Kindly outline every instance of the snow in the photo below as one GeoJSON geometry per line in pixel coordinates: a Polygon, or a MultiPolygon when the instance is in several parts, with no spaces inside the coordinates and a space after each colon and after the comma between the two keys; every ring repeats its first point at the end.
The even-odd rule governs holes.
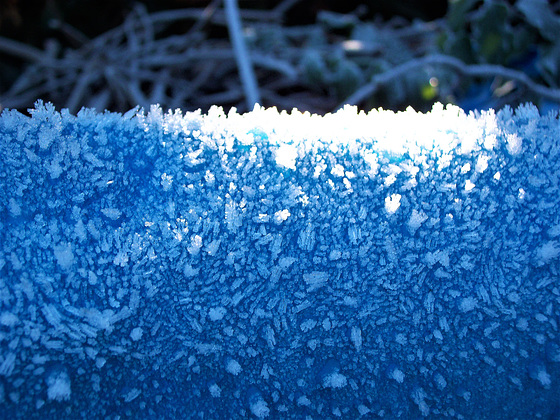
{"type": "Polygon", "coordinates": [[[83,110],[76,117],[39,102],[29,117],[6,109],[0,117],[0,402],[4,418],[196,418],[482,418],[553,418],[558,408],[557,390],[560,377],[560,284],[560,123],[555,115],[540,116],[532,106],[466,114],[457,107],[436,105],[430,113],[377,111],[359,113],[352,106],[327,117],[259,108],[245,116],[213,108],[208,114],[134,110],[126,116],[83,110]]]}

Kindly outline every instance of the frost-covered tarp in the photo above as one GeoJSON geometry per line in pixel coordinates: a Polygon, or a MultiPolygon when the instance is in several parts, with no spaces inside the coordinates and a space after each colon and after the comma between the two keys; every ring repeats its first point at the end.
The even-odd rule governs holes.
{"type": "Polygon", "coordinates": [[[311,418],[460,418],[471,419],[556,418],[560,413],[560,277],[560,124],[555,115],[542,117],[534,107],[466,115],[459,108],[436,106],[430,114],[377,112],[359,115],[351,108],[327,117],[260,109],[244,116],[213,109],[208,115],[133,111],[126,115],[82,111],[75,117],[38,102],[31,118],[5,110],[0,119],[0,418],[311,418]]]}

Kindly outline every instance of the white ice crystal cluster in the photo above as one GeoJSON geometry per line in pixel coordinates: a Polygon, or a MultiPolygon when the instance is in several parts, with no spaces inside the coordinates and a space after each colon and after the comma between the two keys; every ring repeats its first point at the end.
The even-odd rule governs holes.
{"type": "Polygon", "coordinates": [[[557,418],[560,414],[560,124],[556,115],[540,116],[535,106],[467,114],[456,107],[436,105],[430,113],[375,111],[364,114],[350,107],[326,117],[258,108],[244,116],[214,108],[208,114],[134,110],[124,115],[82,110],[76,117],[39,102],[29,117],[6,109],[0,117],[0,417],[17,419],[78,418],[197,418],[220,419],[253,418],[305,419],[356,418],[557,418]]]}

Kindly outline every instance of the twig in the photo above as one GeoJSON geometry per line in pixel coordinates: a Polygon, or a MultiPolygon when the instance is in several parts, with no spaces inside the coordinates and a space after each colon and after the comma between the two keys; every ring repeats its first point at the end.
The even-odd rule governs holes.
{"type": "Polygon", "coordinates": [[[81,103],[84,96],[87,92],[89,85],[99,78],[99,75],[96,74],[94,69],[90,67],[85,69],[79,76],[73,87],[72,91],[66,103],[66,107],[69,109],[70,113],[74,113],[78,111],[81,103]]]}
{"type": "Polygon", "coordinates": [[[101,111],[105,110],[110,103],[111,97],[111,92],[107,89],[102,89],[99,93],[95,94],[91,97],[87,103],[87,107],[91,108],[95,108],[97,111],[101,111]]]}
{"type": "Polygon", "coordinates": [[[195,34],[199,33],[206,23],[212,18],[216,11],[221,1],[222,0],[213,0],[203,11],[198,19],[189,30],[186,35],[187,38],[195,34]]]}
{"type": "Polygon", "coordinates": [[[236,0],[225,0],[225,4],[228,23],[228,29],[235,53],[236,60],[246,97],[246,102],[249,110],[253,109],[254,105],[260,102],[260,99],[256,79],[243,37],[237,2],[236,0]]]}
{"type": "Polygon", "coordinates": [[[76,46],[80,46],[85,44],[91,40],[82,32],[69,24],[64,22],[59,19],[52,18],[48,23],[50,28],[60,31],[63,34],[76,46]]]}
{"type": "Polygon", "coordinates": [[[459,59],[449,56],[437,54],[433,54],[421,58],[408,61],[386,72],[374,76],[369,83],[361,87],[349,97],[336,109],[340,109],[346,104],[354,105],[359,103],[371,95],[382,85],[407,73],[427,65],[440,65],[449,66],[461,74],[473,77],[502,77],[516,81],[527,87],[532,92],[544,98],[560,103],[560,89],[549,88],[535,82],[528,77],[525,73],[498,65],[484,64],[480,64],[468,65],[459,59]]]}
{"type": "Polygon", "coordinates": [[[0,51],[2,51],[9,54],[29,61],[40,62],[44,63],[45,62],[50,61],[50,58],[42,51],[38,49],[22,43],[4,37],[0,37],[0,51]]]}
{"type": "Polygon", "coordinates": [[[261,67],[266,69],[275,71],[284,75],[293,80],[297,79],[298,73],[297,69],[288,62],[284,60],[279,59],[269,55],[265,55],[258,53],[252,53],[251,56],[254,64],[261,67]]]}

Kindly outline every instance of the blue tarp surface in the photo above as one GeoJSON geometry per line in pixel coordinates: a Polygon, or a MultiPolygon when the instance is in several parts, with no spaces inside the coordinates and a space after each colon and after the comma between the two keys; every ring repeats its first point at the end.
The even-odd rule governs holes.
{"type": "Polygon", "coordinates": [[[88,418],[313,419],[358,418],[557,419],[560,415],[560,122],[553,113],[542,117],[534,106],[466,114],[458,108],[436,105],[431,113],[375,111],[359,115],[353,107],[324,117],[294,112],[289,114],[258,108],[245,116],[213,109],[208,114],[134,110],[124,115],[83,110],[75,117],[38,102],[30,117],[6,109],[0,117],[0,418],[37,419],[88,418]]]}

